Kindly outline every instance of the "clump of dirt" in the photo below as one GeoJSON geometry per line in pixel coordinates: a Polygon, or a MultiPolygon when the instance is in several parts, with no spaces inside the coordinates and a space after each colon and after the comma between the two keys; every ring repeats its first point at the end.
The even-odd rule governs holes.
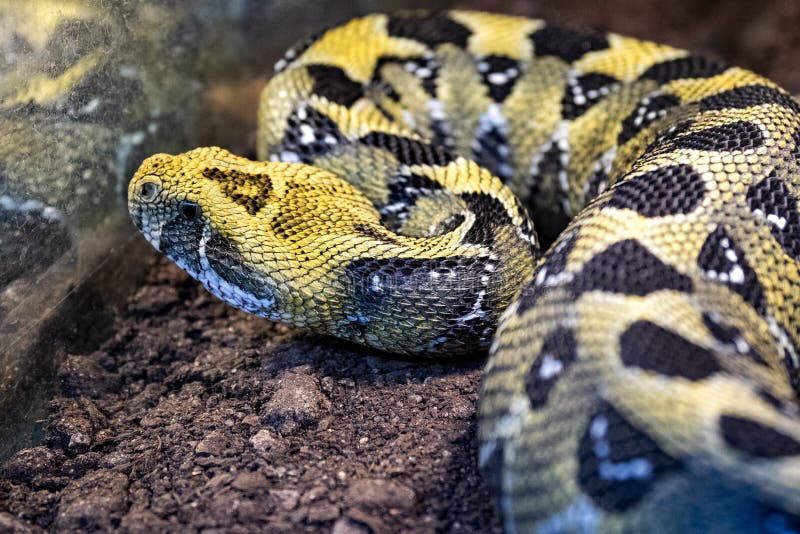
{"type": "Polygon", "coordinates": [[[488,495],[476,471],[475,407],[482,360],[460,363],[393,359],[328,338],[305,334],[237,311],[211,296],[164,258],[153,267],[148,282],[130,301],[127,317],[119,322],[116,335],[94,354],[69,356],[59,370],[60,395],[51,402],[45,445],[21,451],[3,465],[0,488],[0,530],[92,530],[159,531],[191,528],[230,531],[333,531],[339,533],[433,530],[493,531],[499,526],[488,495]]]}

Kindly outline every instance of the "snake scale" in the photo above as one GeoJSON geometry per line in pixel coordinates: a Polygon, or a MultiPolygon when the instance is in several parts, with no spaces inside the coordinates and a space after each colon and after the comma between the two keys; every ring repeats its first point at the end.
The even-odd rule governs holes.
{"type": "Polygon", "coordinates": [[[160,154],[147,158],[129,184],[129,209],[134,222],[150,242],[219,297],[248,312],[395,353],[454,356],[490,348],[479,408],[480,465],[497,500],[507,532],[794,532],[800,530],[800,423],[797,403],[800,282],[800,105],[774,83],[756,74],[674,48],[614,34],[579,33],[531,19],[470,11],[366,16],[323,32],[288,51],[261,96],[257,162],[215,148],[201,148],[176,156],[160,154]]]}

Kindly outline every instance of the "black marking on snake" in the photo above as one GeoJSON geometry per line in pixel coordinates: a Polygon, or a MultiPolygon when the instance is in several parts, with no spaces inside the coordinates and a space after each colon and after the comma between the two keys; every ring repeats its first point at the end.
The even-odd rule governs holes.
{"type": "Polygon", "coordinates": [[[433,134],[433,140],[434,144],[443,146],[450,151],[455,151],[455,140],[452,134],[452,130],[449,123],[447,121],[437,117],[430,117],[430,127],[433,134]]]}
{"type": "MultiPolygon", "coordinates": [[[[396,64],[401,67],[404,71],[416,77],[420,82],[427,94],[435,98],[437,85],[438,73],[441,65],[437,58],[432,55],[430,57],[424,56],[399,57],[395,56],[381,56],[376,63],[373,76],[373,82],[378,81],[382,81],[386,83],[382,73],[383,66],[389,64],[396,64]]],[[[395,91],[395,101],[399,101],[400,97],[395,91]]]]}
{"type": "Polygon", "coordinates": [[[691,278],[679,272],[673,267],[663,262],[637,241],[632,238],[611,244],[602,252],[591,258],[576,275],[571,287],[576,296],[588,291],[600,290],[615,293],[644,296],[652,292],[668,289],[683,292],[691,292],[693,287],[691,278]]]}
{"type": "Polygon", "coordinates": [[[683,468],[682,462],[670,456],[651,438],[637,428],[609,403],[601,402],[589,421],[579,442],[578,455],[579,462],[578,481],[582,489],[599,508],[612,512],[623,512],[641,501],[656,484],[658,479],[683,468]]]}
{"type": "Polygon", "coordinates": [[[636,109],[627,117],[622,122],[622,131],[618,134],[617,144],[621,146],[631,139],[635,137],[643,130],[649,127],[653,122],[666,115],[669,109],[676,107],[680,104],[679,98],[670,94],[663,94],[655,96],[644,98],[636,109]]]}
{"type": "Polygon", "coordinates": [[[510,157],[510,144],[505,129],[497,125],[493,125],[487,129],[478,129],[476,136],[471,145],[472,151],[472,159],[479,165],[487,169],[495,176],[499,178],[503,181],[510,179],[513,173],[512,167],[508,164],[510,157]]]}
{"type": "Polygon", "coordinates": [[[390,121],[394,121],[397,119],[395,116],[388,112],[388,111],[385,107],[378,103],[374,103],[375,108],[380,112],[383,117],[390,121]]]}
{"type": "Polygon", "coordinates": [[[383,132],[371,132],[359,139],[359,142],[365,145],[382,149],[387,151],[395,157],[399,163],[407,165],[438,165],[443,166],[455,159],[453,155],[441,147],[429,144],[409,138],[383,132]]]}
{"type": "Polygon", "coordinates": [[[466,233],[463,239],[464,243],[481,244],[491,246],[494,240],[494,235],[498,227],[506,225],[512,225],[513,222],[506,209],[499,200],[489,195],[481,193],[465,193],[460,195],[470,209],[475,215],[475,221],[471,227],[466,233]]]}
{"type": "Polygon", "coordinates": [[[530,36],[534,46],[534,53],[536,57],[547,56],[556,56],[567,62],[573,62],[590,52],[607,49],[609,45],[607,38],[601,35],[582,34],[568,29],[547,26],[534,32],[530,36]]]}
{"type": "Polygon", "coordinates": [[[347,75],[342,69],[334,66],[313,64],[306,67],[309,73],[314,80],[314,84],[312,88],[312,93],[323,97],[334,103],[349,107],[364,96],[364,88],[362,84],[351,79],[347,75]]]}
{"type": "Polygon", "coordinates": [[[400,243],[388,233],[379,232],[375,227],[364,224],[353,224],[353,232],[379,241],[396,244],[400,243]]]}
{"type": "Polygon", "coordinates": [[[448,215],[448,217],[440,224],[438,230],[435,235],[440,235],[451,232],[455,230],[463,224],[466,219],[465,215],[459,213],[448,215]]]}
{"type": "Polygon", "coordinates": [[[558,380],[574,362],[577,358],[577,343],[571,331],[563,327],[559,327],[548,334],[544,341],[540,350],[525,378],[525,389],[532,408],[536,409],[547,403],[550,392],[558,380]]]}
{"type": "Polygon", "coordinates": [[[666,132],[659,135],[653,142],[648,145],[644,151],[644,153],[652,154],[654,155],[665,151],[669,151],[673,149],[673,144],[675,140],[690,129],[693,126],[694,120],[688,120],[682,121],[669,127],[666,132]]]}
{"type": "Polygon", "coordinates": [[[280,73],[293,61],[299,57],[313,44],[331,28],[326,28],[313,33],[285,52],[282,58],[276,62],[274,69],[276,73],[280,73]]]}
{"type": "Polygon", "coordinates": [[[440,67],[440,63],[434,55],[426,56],[416,56],[402,57],[390,55],[385,55],[379,57],[373,70],[372,83],[375,86],[384,86],[388,88],[386,91],[387,96],[396,102],[400,102],[401,97],[394,88],[386,80],[383,74],[383,68],[387,65],[395,65],[406,72],[413,75],[420,80],[423,88],[430,96],[436,97],[436,81],[440,67]]]}
{"type": "Polygon", "coordinates": [[[475,273],[484,271],[487,259],[474,257],[448,257],[427,259],[398,257],[394,258],[359,258],[346,264],[340,282],[355,296],[345,313],[353,323],[367,324],[370,317],[378,317],[394,306],[423,310],[446,309],[454,319],[450,330],[458,330],[460,343],[475,344],[485,328],[491,326],[494,316],[486,311],[470,317],[473,312],[492,309],[492,302],[482,302],[486,297],[485,291],[476,293],[475,273]]]}
{"type": "Polygon", "coordinates": [[[730,289],[738,294],[760,314],[764,315],[766,308],[765,298],[762,287],[755,272],[750,266],[745,257],[744,253],[726,231],[720,224],[707,238],[702,247],[698,257],[698,265],[709,278],[726,284],[730,289]]]}
{"type": "MultiPolygon", "coordinates": [[[[460,318],[455,320],[447,329],[447,336],[461,343],[465,340],[486,339],[494,331],[495,327],[494,322],[495,314],[489,311],[491,303],[480,300],[470,301],[473,306],[467,310],[467,314],[472,315],[469,319],[460,318]],[[474,314],[475,305],[478,307],[479,315],[474,314]]],[[[480,299],[486,299],[482,295],[480,299]]]]}
{"type": "Polygon", "coordinates": [[[772,427],[753,420],[739,416],[725,414],[720,417],[719,426],[722,436],[726,443],[733,448],[751,457],[769,459],[800,455],[800,442],[772,427]]]}
{"type": "Polygon", "coordinates": [[[309,106],[303,105],[296,108],[287,121],[288,125],[286,129],[278,151],[278,155],[294,157],[304,163],[312,163],[314,159],[327,153],[346,141],[346,139],[335,122],[324,114],[309,106]]]}
{"type": "Polygon", "coordinates": [[[394,86],[387,81],[383,74],[383,69],[385,65],[397,65],[402,66],[403,62],[407,60],[416,60],[417,56],[409,58],[405,58],[389,55],[385,55],[378,58],[373,69],[373,73],[370,84],[385,95],[388,98],[396,103],[401,102],[401,96],[397,91],[394,86]]]}
{"type": "Polygon", "coordinates": [[[800,114],[800,104],[789,95],[782,91],[762,85],[750,85],[735,88],[709,96],[699,101],[699,108],[701,112],[712,110],[721,110],[733,108],[738,109],[769,104],[779,105],[800,114]]]}
{"type": "Polygon", "coordinates": [[[706,192],[706,188],[702,178],[690,165],[680,164],[660,168],[634,176],[616,184],[606,204],[611,207],[633,210],[645,217],[659,217],[690,213],[700,205],[706,192]]]}
{"type": "Polygon", "coordinates": [[[797,127],[792,131],[791,136],[794,146],[792,153],[796,163],[800,164],[800,127],[797,127]]]}
{"type": "Polygon", "coordinates": [[[714,338],[722,344],[728,346],[730,350],[747,357],[751,359],[756,363],[763,366],[770,365],[747,343],[741,330],[724,322],[714,313],[703,312],[702,319],[704,324],[714,338]]]}
{"type": "Polygon", "coordinates": [[[800,259],[800,216],[796,199],[782,179],[778,178],[776,172],[772,171],[767,177],[749,188],[746,197],[749,209],[760,219],[768,223],[772,234],[787,254],[795,259],[800,259]]]}
{"type": "Polygon", "coordinates": [[[552,243],[567,225],[571,219],[566,213],[561,199],[564,192],[551,190],[544,194],[544,184],[558,184],[559,174],[568,172],[565,163],[567,159],[567,154],[559,148],[558,144],[553,142],[542,154],[537,166],[531,171],[529,194],[526,207],[532,215],[533,222],[543,243],[552,243]]]}
{"type": "Polygon", "coordinates": [[[577,232],[572,232],[566,235],[562,235],[556,243],[546,253],[541,266],[536,272],[533,280],[526,285],[522,290],[518,300],[517,315],[522,315],[528,310],[534,307],[543,294],[549,289],[546,283],[549,279],[562,273],[566,267],[568,258],[577,240],[577,232]]]}
{"type": "MultiPolygon", "coordinates": [[[[395,101],[393,102],[399,103],[401,99],[400,95],[393,86],[387,84],[383,87],[385,87],[386,95],[389,99],[395,101]]],[[[384,112],[384,116],[390,116],[388,113],[384,112]]]]}
{"type": "Polygon", "coordinates": [[[172,220],[166,223],[161,230],[159,248],[162,252],[188,272],[196,276],[200,271],[200,242],[203,236],[203,226],[196,221],[189,221],[180,214],[172,220]]]}
{"type": "Polygon", "coordinates": [[[760,398],[773,407],[781,411],[786,412],[786,403],[774,395],[770,392],[765,390],[760,389],[756,392],[760,398]]]}
{"type": "Polygon", "coordinates": [[[782,353],[782,357],[789,381],[792,388],[796,395],[800,396],[800,362],[798,362],[798,356],[794,347],[785,343],[780,343],[780,349],[782,353]]]}
{"type": "Polygon", "coordinates": [[[540,160],[534,172],[534,175],[539,183],[546,181],[553,181],[557,179],[559,173],[567,171],[564,165],[565,153],[559,147],[557,143],[551,142],[549,147],[543,152],[540,160]]]}
{"type": "Polygon", "coordinates": [[[690,132],[675,139],[672,145],[676,148],[683,148],[707,151],[727,151],[748,150],[758,148],[766,142],[761,129],[757,124],[746,121],[737,121],[725,125],[710,127],[702,130],[690,132]]]}
{"type": "Polygon", "coordinates": [[[579,117],[609,94],[615,85],[618,84],[618,80],[614,78],[603,74],[595,73],[588,73],[568,81],[565,91],[561,101],[562,115],[563,119],[572,120],[579,117]]]}
{"type": "Polygon", "coordinates": [[[674,80],[696,78],[709,78],[722,73],[728,68],[726,64],[720,61],[702,56],[694,55],[690,55],[685,57],[664,61],[650,66],[645,72],[640,75],[640,79],[647,79],[656,81],[661,85],[674,80]]]}
{"type": "Polygon", "coordinates": [[[498,510],[501,509],[501,503],[502,487],[504,468],[504,450],[505,444],[503,439],[498,437],[494,437],[491,443],[483,446],[484,447],[491,447],[489,454],[484,456],[482,447],[481,452],[479,466],[485,482],[490,489],[490,493],[498,510]]]}
{"type": "Polygon", "coordinates": [[[651,322],[639,320],[630,325],[620,337],[620,356],[623,364],[659,373],[669,377],[679,376],[693,381],[702,380],[722,370],[720,364],[712,351],[688,341],[682,336],[651,322]]]}
{"type": "Polygon", "coordinates": [[[379,208],[383,223],[388,227],[395,230],[401,227],[408,215],[409,211],[416,203],[420,196],[429,196],[444,188],[441,184],[423,175],[413,174],[399,174],[387,184],[389,191],[388,202],[379,208]]]}
{"type": "Polygon", "coordinates": [[[207,241],[205,247],[206,257],[211,268],[220,278],[258,299],[271,299],[275,297],[265,284],[265,276],[249,266],[234,244],[220,234],[214,233],[207,241]]]}
{"type": "Polygon", "coordinates": [[[514,86],[521,74],[520,62],[506,56],[494,55],[488,55],[476,60],[476,67],[482,78],[484,85],[487,87],[490,98],[499,103],[504,101],[512,91],[514,86]]]}
{"type": "Polygon", "coordinates": [[[425,16],[388,16],[387,31],[389,36],[411,39],[421,42],[430,47],[435,47],[442,44],[454,44],[462,48],[466,48],[468,39],[472,33],[468,28],[458,23],[444,13],[440,12],[425,16]]]}
{"type": "Polygon", "coordinates": [[[203,170],[203,177],[219,183],[224,194],[246,209],[251,216],[257,214],[267,203],[269,194],[272,188],[271,178],[266,174],[250,174],[232,168],[222,169],[215,167],[210,167],[203,170]]]}
{"type": "Polygon", "coordinates": [[[587,179],[584,190],[584,205],[585,205],[598,196],[602,192],[603,192],[608,185],[610,178],[607,172],[602,168],[601,168],[594,171],[587,179]]]}
{"type": "Polygon", "coordinates": [[[568,257],[577,241],[578,233],[575,231],[561,237],[548,252],[547,260],[545,264],[547,267],[547,275],[550,276],[561,274],[567,266],[568,261],[568,257]]]}

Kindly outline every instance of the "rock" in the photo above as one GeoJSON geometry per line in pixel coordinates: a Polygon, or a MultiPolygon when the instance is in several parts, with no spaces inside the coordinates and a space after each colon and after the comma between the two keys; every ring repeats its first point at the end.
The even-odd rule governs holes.
{"type": "Polygon", "coordinates": [[[249,414],[242,419],[242,423],[247,425],[249,426],[256,427],[260,426],[261,421],[260,420],[260,419],[257,415],[253,414],[249,414]]]}
{"type": "Polygon", "coordinates": [[[100,470],[89,473],[84,477],[70,483],[62,492],[55,524],[56,530],[67,532],[90,531],[96,530],[109,531],[118,526],[127,505],[127,490],[129,481],[126,475],[117,471],[100,470]]]}
{"type": "Polygon", "coordinates": [[[262,429],[250,438],[250,442],[254,449],[261,454],[264,454],[271,451],[276,453],[280,453],[286,451],[286,445],[281,441],[279,437],[275,435],[273,431],[266,429],[262,429]]]}
{"type": "Polygon", "coordinates": [[[325,486],[315,486],[310,489],[304,493],[300,499],[301,504],[309,504],[318,501],[326,495],[328,490],[325,486]]]}
{"type": "Polygon", "coordinates": [[[170,523],[162,519],[155,514],[147,510],[132,510],[124,516],[121,521],[120,526],[120,531],[130,534],[151,534],[154,532],[166,532],[170,531],[170,523]]]}
{"type": "Polygon", "coordinates": [[[11,481],[20,484],[30,484],[33,479],[36,475],[52,473],[56,468],[58,463],[63,460],[63,454],[59,454],[43,446],[33,448],[20,451],[6,461],[2,469],[2,476],[11,481]]]}
{"type": "Polygon", "coordinates": [[[46,440],[48,445],[55,448],[60,448],[74,454],[85,453],[93,442],[95,436],[99,430],[107,426],[107,420],[90,399],[82,397],[77,399],[61,398],[51,403],[50,411],[53,415],[48,418],[46,429],[46,440]]]}
{"type": "Polygon", "coordinates": [[[333,527],[331,534],[371,534],[373,531],[368,525],[349,517],[344,516],[337,520],[333,527]]]}
{"type": "Polygon", "coordinates": [[[84,396],[96,398],[116,390],[118,386],[117,376],[107,371],[94,360],[80,355],[69,355],[61,365],[58,372],[58,377],[60,389],[63,395],[67,397],[77,397],[84,396]]]}
{"type": "Polygon", "coordinates": [[[473,418],[475,412],[475,404],[468,399],[460,397],[456,397],[450,401],[450,409],[449,411],[452,418],[466,420],[473,418]]]}
{"type": "Polygon", "coordinates": [[[416,503],[416,495],[412,489],[396,481],[380,479],[365,479],[354,482],[349,486],[345,496],[345,502],[351,506],[359,506],[404,509],[407,510],[413,508],[416,503]]]}
{"type": "Polygon", "coordinates": [[[249,493],[256,493],[261,490],[268,488],[269,484],[264,475],[259,472],[239,472],[233,481],[232,487],[241,491],[249,493]]]}
{"type": "Polygon", "coordinates": [[[66,475],[73,479],[79,478],[83,476],[88,472],[98,467],[102,460],[102,455],[97,452],[87,452],[87,453],[79,455],[74,458],[67,459],[62,466],[62,472],[66,475]]]}
{"type": "Polygon", "coordinates": [[[310,375],[293,372],[287,372],[279,379],[277,388],[265,406],[261,415],[264,423],[273,427],[283,434],[289,434],[300,428],[310,427],[318,422],[323,411],[329,407],[329,403],[322,392],[316,379],[310,375]]]}
{"type": "Polygon", "coordinates": [[[327,503],[319,503],[309,507],[308,509],[307,520],[311,522],[318,522],[331,521],[339,517],[340,513],[339,507],[335,505],[327,503]]]}
{"type": "Polygon", "coordinates": [[[241,444],[236,440],[232,439],[229,434],[215,429],[205,436],[196,446],[195,451],[198,456],[212,456],[223,457],[236,455],[242,452],[241,444]]]}
{"type": "Polygon", "coordinates": [[[0,512],[0,532],[4,532],[20,534],[31,534],[45,532],[44,530],[36,526],[27,523],[15,517],[11,514],[7,512],[0,512]]]}
{"type": "Polygon", "coordinates": [[[293,510],[298,504],[300,497],[299,491],[294,490],[270,490],[270,495],[274,497],[280,507],[288,511],[293,510]]]}

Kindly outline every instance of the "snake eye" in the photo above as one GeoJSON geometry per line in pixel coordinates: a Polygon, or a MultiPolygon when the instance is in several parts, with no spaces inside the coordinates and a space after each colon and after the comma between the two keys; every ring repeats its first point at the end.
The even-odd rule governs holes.
{"type": "Polygon", "coordinates": [[[200,211],[200,209],[197,203],[189,201],[182,201],[179,206],[181,213],[186,219],[191,221],[196,218],[200,211]]]}
{"type": "Polygon", "coordinates": [[[149,181],[145,181],[140,185],[139,195],[142,201],[151,202],[155,199],[158,194],[160,190],[160,184],[155,182],[149,181]]]}

